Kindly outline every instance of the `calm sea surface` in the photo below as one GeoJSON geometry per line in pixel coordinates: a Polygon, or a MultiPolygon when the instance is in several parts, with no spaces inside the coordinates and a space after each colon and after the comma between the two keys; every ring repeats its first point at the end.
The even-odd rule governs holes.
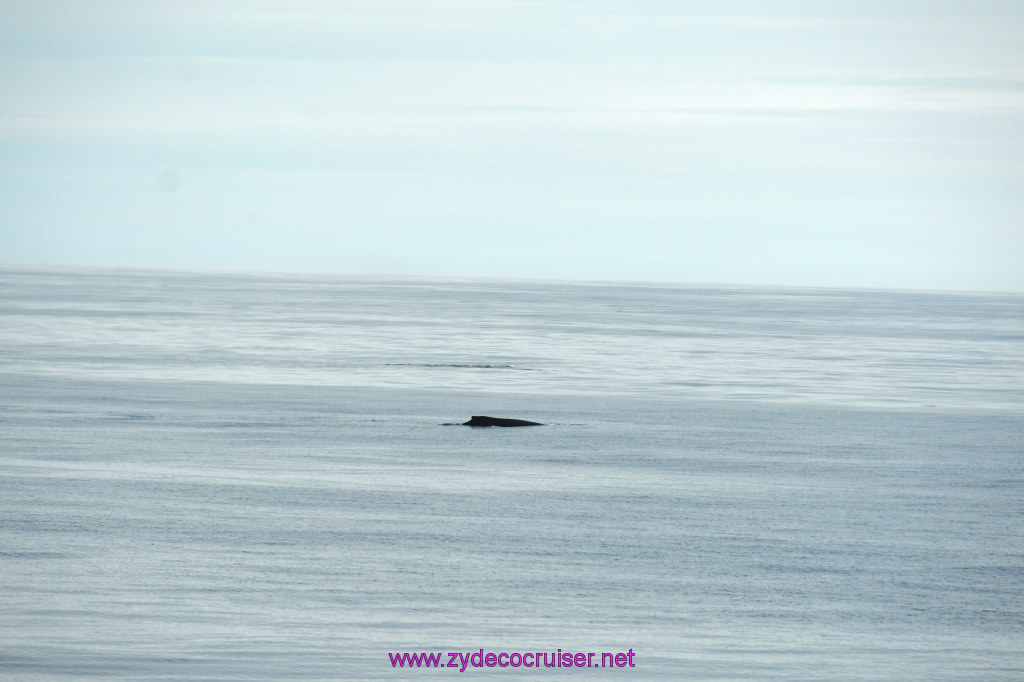
{"type": "Polygon", "coordinates": [[[0,679],[486,679],[1019,680],[1024,678],[1024,295],[205,274],[6,268],[0,279],[0,679]],[[635,667],[590,670],[549,668],[393,669],[392,652],[475,652],[634,652],[635,667]],[[475,429],[454,425],[476,414],[532,419],[548,425],[521,429],[475,429]]]}

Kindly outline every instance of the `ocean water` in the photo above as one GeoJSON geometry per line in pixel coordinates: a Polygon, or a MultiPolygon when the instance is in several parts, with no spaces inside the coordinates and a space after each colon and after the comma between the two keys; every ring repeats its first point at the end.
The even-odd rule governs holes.
{"type": "Polygon", "coordinates": [[[5,268],[0,274],[0,679],[240,680],[372,679],[1013,680],[1024,679],[1024,295],[907,292],[5,268]],[[634,667],[596,669],[495,667],[395,669],[388,653],[449,652],[554,652],[634,652],[634,667]],[[542,428],[476,429],[456,425],[477,413],[544,421],[542,428]]]}

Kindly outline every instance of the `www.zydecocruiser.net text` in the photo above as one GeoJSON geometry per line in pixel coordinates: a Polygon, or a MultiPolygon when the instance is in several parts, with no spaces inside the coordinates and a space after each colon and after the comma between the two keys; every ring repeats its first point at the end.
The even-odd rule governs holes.
{"type": "Polygon", "coordinates": [[[554,652],[485,652],[481,649],[474,652],[388,652],[392,667],[397,668],[405,667],[452,668],[464,673],[469,667],[492,667],[559,668],[576,667],[585,668],[636,667],[634,661],[635,652],[631,649],[626,652],[564,652],[560,649],[554,652]]]}

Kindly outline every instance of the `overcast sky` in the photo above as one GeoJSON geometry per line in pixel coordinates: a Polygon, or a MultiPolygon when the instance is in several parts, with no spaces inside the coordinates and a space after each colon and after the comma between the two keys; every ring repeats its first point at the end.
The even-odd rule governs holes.
{"type": "Polygon", "coordinates": [[[177,268],[1024,291],[1024,2],[977,0],[752,1],[624,0],[234,0],[114,1],[0,0],[0,263],[100,265],[177,268]]]}

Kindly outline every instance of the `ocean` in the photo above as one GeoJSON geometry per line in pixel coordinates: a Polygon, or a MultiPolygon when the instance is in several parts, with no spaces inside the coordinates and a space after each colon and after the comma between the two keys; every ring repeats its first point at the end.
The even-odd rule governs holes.
{"type": "Polygon", "coordinates": [[[4,680],[97,679],[164,680],[624,679],[633,680],[1024,680],[1024,295],[1006,294],[176,272],[5,267],[0,274],[0,673],[4,680]],[[526,428],[461,427],[473,414],[528,419],[546,425],[526,428]],[[570,667],[579,653],[622,657],[604,667],[570,667]],[[441,668],[417,667],[402,654],[441,653],[441,668]],[[482,662],[502,652],[505,665],[482,662]]]}

